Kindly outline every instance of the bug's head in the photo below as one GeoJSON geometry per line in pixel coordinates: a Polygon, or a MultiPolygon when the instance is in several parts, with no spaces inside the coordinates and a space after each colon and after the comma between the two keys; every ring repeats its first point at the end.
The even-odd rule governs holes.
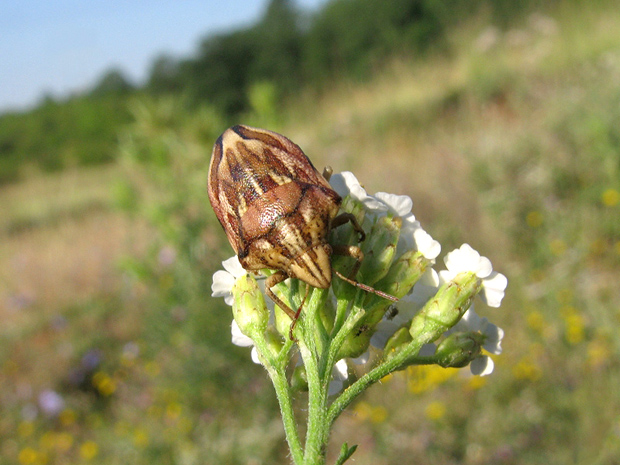
{"type": "Polygon", "coordinates": [[[330,260],[332,250],[330,245],[324,243],[316,245],[305,250],[294,258],[289,264],[287,272],[289,276],[299,279],[309,284],[314,287],[325,289],[331,285],[332,272],[330,260]]]}

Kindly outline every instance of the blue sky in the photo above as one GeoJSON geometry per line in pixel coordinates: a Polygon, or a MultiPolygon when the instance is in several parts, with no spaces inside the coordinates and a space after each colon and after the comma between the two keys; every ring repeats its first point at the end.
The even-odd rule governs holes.
{"type": "MultiPolygon", "coordinates": [[[[250,24],[260,17],[267,5],[268,0],[5,0],[0,0],[0,111],[25,109],[37,103],[45,93],[60,97],[88,88],[107,70],[113,67],[119,67],[127,77],[138,83],[144,79],[154,58],[163,52],[178,56],[188,56],[196,50],[199,39],[207,35],[250,24]]],[[[310,11],[327,0],[294,0],[299,7],[310,11]]]]}

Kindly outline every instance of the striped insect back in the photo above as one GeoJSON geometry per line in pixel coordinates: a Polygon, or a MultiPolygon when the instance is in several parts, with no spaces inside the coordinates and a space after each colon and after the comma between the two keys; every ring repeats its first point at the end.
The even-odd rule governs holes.
{"type": "MultiPolygon", "coordinates": [[[[288,277],[297,278],[314,287],[329,288],[332,279],[331,254],[335,251],[326,240],[332,225],[353,221],[352,215],[344,214],[337,217],[342,199],[317,170],[299,147],[287,138],[271,131],[239,125],[227,129],[215,143],[209,171],[208,188],[210,202],[242,266],[250,272],[268,268],[277,271],[266,281],[266,293],[295,320],[298,314],[285,304],[272,292],[271,288],[288,277]]],[[[361,249],[347,245],[345,253],[361,261],[361,249]],[[350,253],[357,248],[359,253],[350,253]]],[[[367,290],[375,291],[348,279],[346,280],[367,290]]],[[[336,254],[345,249],[336,248],[336,254]]]]}

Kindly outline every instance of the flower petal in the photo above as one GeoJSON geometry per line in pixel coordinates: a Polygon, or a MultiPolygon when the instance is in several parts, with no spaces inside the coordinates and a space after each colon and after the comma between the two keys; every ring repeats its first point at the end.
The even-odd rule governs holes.
{"type": "Polygon", "coordinates": [[[233,320],[231,325],[231,329],[232,343],[235,345],[242,347],[249,347],[254,345],[252,339],[242,333],[237,323],[233,320]]]}
{"type": "Polygon", "coordinates": [[[246,274],[247,272],[242,266],[239,261],[236,255],[222,262],[223,268],[236,278],[238,278],[246,274]]]}
{"type": "Polygon", "coordinates": [[[222,270],[218,270],[213,274],[212,293],[212,297],[223,297],[230,294],[233,286],[235,282],[235,278],[231,274],[226,271],[222,270]]]}
{"type": "Polygon", "coordinates": [[[441,246],[439,242],[435,240],[425,231],[420,227],[415,230],[413,234],[416,249],[424,255],[424,257],[430,260],[434,260],[438,256],[441,251],[441,246]]]}
{"type": "Polygon", "coordinates": [[[493,324],[489,323],[487,327],[484,332],[487,337],[483,346],[484,349],[490,353],[497,355],[501,354],[502,350],[501,343],[504,336],[504,331],[499,327],[493,324]]]}
{"type": "Polygon", "coordinates": [[[411,198],[405,195],[401,195],[393,194],[382,192],[377,192],[373,197],[377,199],[386,205],[391,212],[398,216],[402,217],[410,213],[413,206],[413,202],[411,198]]]}
{"type": "Polygon", "coordinates": [[[490,357],[486,356],[482,356],[477,358],[470,363],[470,369],[471,373],[475,375],[484,376],[488,375],[492,373],[494,369],[494,362],[490,357]]]}
{"type": "Polygon", "coordinates": [[[384,204],[373,197],[368,195],[365,189],[361,185],[353,173],[346,171],[341,173],[333,174],[330,179],[330,184],[335,191],[342,197],[350,196],[354,199],[364,204],[365,208],[371,211],[385,211],[388,209],[384,204]]]}
{"type": "Polygon", "coordinates": [[[482,298],[489,307],[499,307],[504,296],[507,285],[507,278],[503,274],[496,272],[491,272],[487,278],[483,280],[483,287],[481,293],[482,298]]]}

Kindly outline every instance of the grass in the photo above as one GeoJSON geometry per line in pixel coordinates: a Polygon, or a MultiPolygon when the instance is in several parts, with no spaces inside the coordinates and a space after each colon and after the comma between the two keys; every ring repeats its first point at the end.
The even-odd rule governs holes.
{"type": "MultiPolygon", "coordinates": [[[[415,214],[448,251],[466,240],[510,278],[505,304],[499,311],[478,308],[505,329],[504,354],[496,358],[496,372],[488,378],[471,378],[455,370],[420,368],[390,377],[372,390],[335,424],[334,443],[359,443],[356,464],[435,463],[617,464],[620,403],[617,330],[620,306],[616,285],[620,269],[620,90],[620,12],[601,2],[585,10],[565,2],[505,31],[488,29],[486,19],[453,31],[453,55],[393,60],[374,80],[361,84],[339,82],[323,96],[303,96],[273,124],[256,116],[252,123],[277,129],[301,145],[316,165],[354,171],[371,193],[380,189],[412,196],[415,214]]],[[[122,164],[34,177],[0,190],[1,308],[0,463],[288,463],[273,397],[261,368],[250,363],[247,350],[233,347],[228,340],[229,311],[209,298],[210,274],[229,253],[208,209],[204,185],[211,136],[223,130],[210,115],[183,115],[169,102],[142,106],[130,140],[121,142],[122,164]],[[61,393],[67,404],[60,414],[45,416],[37,406],[39,394],[47,388],[61,393]],[[93,353],[101,360],[80,385],[70,384],[75,369],[84,370],[84,356],[93,353]],[[132,214],[116,211],[113,192],[121,193],[132,214]],[[136,193],[115,183],[121,171],[133,181],[136,193]],[[130,154],[154,157],[141,166],[130,154]],[[172,249],[176,254],[170,266],[165,259],[172,249]]]]}

